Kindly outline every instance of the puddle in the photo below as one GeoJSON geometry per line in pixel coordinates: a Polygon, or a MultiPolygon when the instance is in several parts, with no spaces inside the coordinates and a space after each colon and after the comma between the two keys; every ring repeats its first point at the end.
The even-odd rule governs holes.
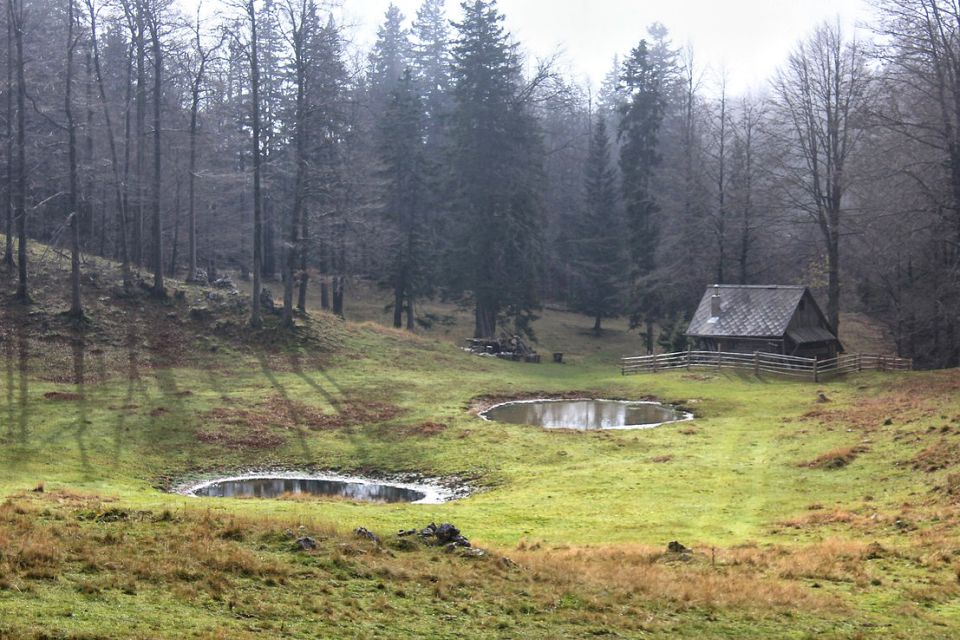
{"type": "Polygon", "coordinates": [[[481,413],[481,417],[491,421],[538,426],[549,429],[602,430],[617,429],[642,429],[653,428],[666,423],[693,420],[693,415],[670,406],[652,402],[585,399],[567,400],[549,400],[541,399],[508,402],[497,405],[481,413]]]}
{"type": "Polygon", "coordinates": [[[457,498],[453,491],[437,484],[393,482],[332,475],[282,474],[254,474],[209,480],[179,487],[175,491],[183,495],[199,497],[254,498],[266,499],[277,498],[286,495],[308,495],[321,497],[336,497],[364,502],[385,503],[439,504],[457,498]]]}

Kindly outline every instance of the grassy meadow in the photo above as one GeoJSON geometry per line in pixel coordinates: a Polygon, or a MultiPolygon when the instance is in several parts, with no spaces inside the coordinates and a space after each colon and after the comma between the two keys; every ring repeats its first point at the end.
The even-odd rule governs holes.
{"type": "Polygon", "coordinates": [[[204,288],[174,282],[181,294],[159,302],[140,294],[122,298],[112,287],[112,265],[100,263],[101,276],[85,284],[89,322],[77,330],[62,319],[62,271],[52,259],[38,264],[36,304],[22,308],[0,299],[0,638],[290,638],[557,638],[576,637],[753,638],[952,638],[960,635],[960,371],[864,374],[819,385],[705,370],[622,377],[615,359],[640,343],[616,321],[601,338],[589,334],[590,319],[549,309],[536,324],[541,352],[564,351],[566,364],[520,364],[469,355],[455,344],[469,333],[468,315],[448,304],[429,309],[446,320],[418,337],[381,326],[382,308],[374,289],[361,289],[346,310],[361,322],[345,322],[314,310],[291,336],[270,326],[254,335],[244,328],[242,312],[232,300],[210,301],[204,288]],[[471,495],[443,505],[377,504],[318,499],[191,499],[166,491],[180,481],[251,469],[326,470],[374,475],[413,474],[467,483],[471,495]],[[484,422],[475,409],[490,398],[573,395],[630,399],[657,398],[693,410],[696,420],[644,431],[568,432],[484,422]],[[473,559],[396,537],[395,532],[433,522],[453,522],[487,555],[473,559]],[[300,551],[292,541],[303,534],[318,540],[317,550],[300,551]],[[352,535],[361,525],[381,536],[381,544],[352,535]],[[689,554],[665,553],[673,539],[694,550],[689,554]]]}

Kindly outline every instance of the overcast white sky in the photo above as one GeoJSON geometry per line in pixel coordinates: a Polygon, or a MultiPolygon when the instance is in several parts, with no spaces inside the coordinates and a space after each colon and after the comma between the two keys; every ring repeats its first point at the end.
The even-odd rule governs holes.
{"type": "MultiPolygon", "coordinates": [[[[546,56],[558,49],[563,50],[565,70],[582,81],[589,79],[595,88],[611,65],[614,54],[625,55],[645,34],[647,25],[657,20],[667,26],[676,46],[692,45],[698,65],[714,69],[727,68],[728,88],[734,92],[765,87],[765,83],[796,42],[822,21],[839,19],[851,29],[872,16],[868,0],[664,0],[658,1],[622,0],[499,0],[499,8],[506,17],[506,26],[531,56],[546,56]]],[[[365,46],[372,42],[378,24],[382,22],[389,0],[343,0],[343,16],[356,27],[356,42],[365,46]]],[[[410,23],[422,0],[394,0],[410,23]]],[[[448,0],[448,15],[454,19],[459,14],[460,0],[448,0]]]]}

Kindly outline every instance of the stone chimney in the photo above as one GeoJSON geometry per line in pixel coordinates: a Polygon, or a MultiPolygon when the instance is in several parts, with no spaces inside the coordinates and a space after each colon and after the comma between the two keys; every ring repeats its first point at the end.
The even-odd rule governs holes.
{"type": "Polygon", "coordinates": [[[715,318],[719,317],[721,309],[721,300],[719,286],[715,285],[713,294],[711,298],[711,317],[715,318]]]}

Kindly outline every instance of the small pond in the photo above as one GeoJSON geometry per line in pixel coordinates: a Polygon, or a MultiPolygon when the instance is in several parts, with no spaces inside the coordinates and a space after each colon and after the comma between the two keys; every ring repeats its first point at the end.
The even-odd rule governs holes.
{"type": "Polygon", "coordinates": [[[336,497],[363,502],[437,504],[452,499],[452,492],[438,485],[380,481],[358,478],[350,478],[335,476],[319,476],[284,474],[257,474],[217,479],[182,487],[177,490],[181,494],[197,497],[255,498],[269,499],[290,495],[308,495],[320,497],[336,497]]]}
{"type": "Polygon", "coordinates": [[[513,424],[531,425],[551,429],[601,430],[614,429],[638,429],[651,428],[667,423],[693,419],[691,414],[661,403],[649,402],[585,399],[570,400],[526,400],[499,404],[481,413],[481,417],[488,420],[513,424]]]}

